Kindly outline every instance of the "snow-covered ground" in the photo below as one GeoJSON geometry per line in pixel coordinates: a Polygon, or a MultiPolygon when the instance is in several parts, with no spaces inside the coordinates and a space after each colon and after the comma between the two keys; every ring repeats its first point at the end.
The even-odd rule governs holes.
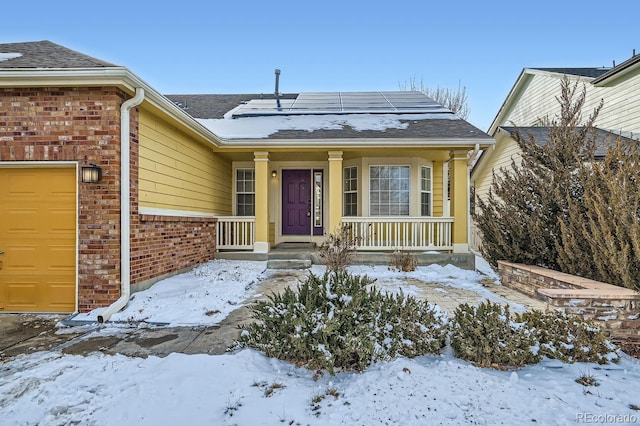
{"type": "MultiPolygon", "coordinates": [[[[51,352],[41,352],[0,364],[0,424],[15,425],[298,425],[356,425],[513,424],[637,423],[640,416],[640,365],[637,360],[625,356],[617,365],[567,364],[550,360],[515,371],[500,371],[479,368],[456,358],[448,351],[441,355],[377,363],[363,373],[325,374],[315,381],[312,372],[281,361],[267,358],[255,351],[246,349],[239,352],[216,356],[173,354],[165,358],[151,357],[146,359],[104,355],[74,356],[51,352]],[[593,377],[600,386],[583,386],[575,381],[582,376],[593,377]]],[[[145,292],[137,293],[132,303],[118,315],[119,320],[140,320],[178,324],[209,324],[217,322],[254,291],[258,282],[266,276],[263,262],[214,261],[190,273],[166,279],[145,292]]],[[[430,282],[480,291],[482,275],[452,267],[423,267],[411,275],[430,282]]],[[[388,281],[391,273],[384,267],[355,267],[354,271],[388,281]]]]}

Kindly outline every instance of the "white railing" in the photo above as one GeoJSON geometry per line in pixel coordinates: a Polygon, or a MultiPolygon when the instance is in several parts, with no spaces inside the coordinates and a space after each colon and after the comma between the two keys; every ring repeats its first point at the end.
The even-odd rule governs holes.
{"type": "Polygon", "coordinates": [[[357,250],[452,250],[452,230],[453,218],[447,217],[342,217],[343,224],[351,227],[353,237],[357,239],[357,250]]]}
{"type": "Polygon", "coordinates": [[[242,250],[253,249],[255,238],[255,217],[247,217],[227,216],[225,217],[218,217],[216,232],[216,246],[217,250],[225,249],[242,250]]]}

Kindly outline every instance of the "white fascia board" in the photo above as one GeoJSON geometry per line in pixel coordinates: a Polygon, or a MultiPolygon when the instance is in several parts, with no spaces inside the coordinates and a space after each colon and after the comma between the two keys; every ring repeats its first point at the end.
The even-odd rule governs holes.
{"type": "Polygon", "coordinates": [[[221,148],[266,149],[289,149],[293,147],[308,148],[336,149],[355,148],[456,148],[465,146],[473,148],[477,144],[483,147],[487,147],[493,145],[496,141],[492,138],[464,139],[405,139],[383,138],[364,138],[360,139],[342,139],[338,141],[335,139],[289,139],[285,140],[281,139],[263,139],[259,140],[251,139],[247,140],[243,139],[224,140],[221,148]]]}
{"type": "Polygon", "coordinates": [[[125,67],[106,67],[104,68],[85,68],[63,69],[49,68],[35,69],[31,68],[19,69],[0,69],[0,87],[55,87],[108,86],[119,87],[133,95],[137,87],[143,88],[145,92],[145,100],[180,123],[193,131],[216,147],[221,143],[221,139],[179,107],[125,67]]]}

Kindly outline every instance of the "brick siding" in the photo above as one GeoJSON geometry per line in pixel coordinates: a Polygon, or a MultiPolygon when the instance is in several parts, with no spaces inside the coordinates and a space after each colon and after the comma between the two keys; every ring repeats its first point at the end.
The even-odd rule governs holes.
{"type": "MultiPolygon", "coordinates": [[[[96,184],[84,184],[78,172],[78,311],[83,312],[108,305],[119,297],[120,291],[120,106],[129,96],[121,90],[110,87],[83,87],[79,88],[0,88],[0,161],[76,161],[82,164],[86,161],[100,165],[103,172],[103,180],[96,184]]],[[[215,219],[165,218],[150,216],[138,216],[138,116],[136,108],[131,110],[131,193],[132,233],[131,282],[136,283],[198,264],[214,257],[215,247],[215,219]]]]}

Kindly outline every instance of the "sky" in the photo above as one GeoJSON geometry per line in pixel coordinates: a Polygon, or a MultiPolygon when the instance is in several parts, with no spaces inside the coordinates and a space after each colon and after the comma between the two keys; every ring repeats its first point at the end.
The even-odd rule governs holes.
{"type": "Polygon", "coordinates": [[[620,0],[614,6],[577,0],[540,0],[533,2],[459,0],[434,2],[421,0],[372,1],[326,0],[320,2],[290,1],[189,1],[160,3],[150,6],[145,2],[114,0],[107,3],[82,1],[38,2],[10,1],[2,7],[3,22],[0,28],[0,43],[47,40],[127,68],[163,94],[244,93],[272,93],[274,89],[274,69],[281,69],[280,91],[286,93],[318,91],[391,91],[414,79],[431,88],[466,89],[471,112],[468,121],[482,130],[487,131],[523,67],[610,67],[630,58],[634,48],[640,52],[637,29],[625,17],[638,15],[640,4],[635,0],[620,0]]]}

